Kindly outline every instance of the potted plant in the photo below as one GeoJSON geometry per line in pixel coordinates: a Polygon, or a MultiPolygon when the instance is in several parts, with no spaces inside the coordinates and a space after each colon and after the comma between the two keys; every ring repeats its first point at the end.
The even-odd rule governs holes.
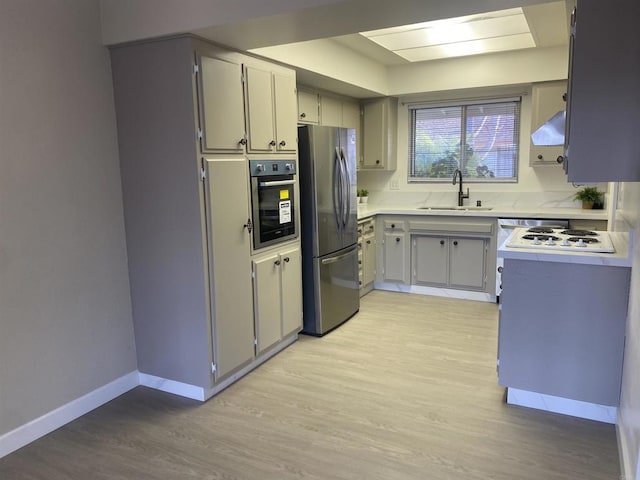
{"type": "Polygon", "coordinates": [[[584,187],[575,194],[575,200],[582,201],[582,209],[602,208],[603,202],[603,192],[598,191],[597,187],[584,187]]]}
{"type": "Polygon", "coordinates": [[[364,204],[366,204],[368,199],[368,190],[364,189],[357,189],[358,202],[364,204]]]}

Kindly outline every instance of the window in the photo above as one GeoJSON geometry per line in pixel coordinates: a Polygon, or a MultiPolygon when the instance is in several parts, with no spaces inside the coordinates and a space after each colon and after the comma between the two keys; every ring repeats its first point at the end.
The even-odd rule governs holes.
{"type": "Polygon", "coordinates": [[[455,170],[460,168],[465,179],[481,182],[517,182],[517,173],[519,142],[520,98],[464,104],[432,106],[418,105],[409,106],[410,122],[409,156],[410,160],[409,173],[409,181],[438,181],[438,179],[451,179],[455,170]]]}

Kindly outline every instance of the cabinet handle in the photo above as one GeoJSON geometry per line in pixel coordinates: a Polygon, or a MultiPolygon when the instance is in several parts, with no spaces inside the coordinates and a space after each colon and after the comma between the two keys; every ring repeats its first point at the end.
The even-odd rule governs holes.
{"type": "Polygon", "coordinates": [[[370,225],[369,228],[369,230],[374,230],[374,226],[372,225],[370,225]]]}
{"type": "Polygon", "coordinates": [[[453,241],[453,245],[456,246],[458,245],[458,241],[453,241]]]}
{"type": "Polygon", "coordinates": [[[282,147],[286,146],[286,141],[283,140],[279,142],[279,145],[282,147]]]}
{"type": "Polygon", "coordinates": [[[395,241],[398,242],[400,242],[402,240],[398,237],[396,237],[395,241]]]}
{"type": "Polygon", "coordinates": [[[543,156],[542,154],[538,154],[537,157],[538,160],[543,160],[543,156]]]}
{"type": "Polygon", "coordinates": [[[357,233],[358,231],[358,234],[362,234],[362,229],[358,229],[357,233]]]}
{"type": "Polygon", "coordinates": [[[564,156],[561,155],[557,157],[556,161],[558,164],[562,164],[563,163],[565,159],[564,156]]]}
{"type": "Polygon", "coordinates": [[[274,260],[274,265],[279,266],[280,266],[281,262],[280,260],[276,260],[275,262],[274,260]]]}
{"type": "Polygon", "coordinates": [[[440,245],[444,245],[445,243],[445,241],[444,240],[440,240],[440,245]]]}
{"type": "Polygon", "coordinates": [[[286,257],[282,260],[285,260],[283,261],[287,263],[291,260],[290,259],[289,257],[286,257]]]}
{"type": "Polygon", "coordinates": [[[367,240],[366,244],[367,242],[367,244],[371,244],[371,240],[367,240]]]}
{"type": "Polygon", "coordinates": [[[274,146],[276,145],[276,141],[274,140],[272,140],[269,144],[270,146],[274,146]]]}
{"type": "Polygon", "coordinates": [[[376,164],[378,165],[382,162],[380,160],[376,160],[376,164]]]}
{"type": "Polygon", "coordinates": [[[503,267],[501,266],[500,265],[497,269],[498,272],[501,273],[503,272],[503,267]]]}
{"type": "Polygon", "coordinates": [[[359,265],[362,265],[362,261],[360,259],[358,262],[359,265]]]}
{"type": "Polygon", "coordinates": [[[302,112],[300,115],[301,118],[306,118],[306,113],[302,112]]]}
{"type": "Polygon", "coordinates": [[[395,224],[391,224],[391,228],[394,229],[395,228],[395,224]]]}
{"type": "Polygon", "coordinates": [[[242,138],[238,143],[243,146],[247,144],[247,142],[246,138],[242,138]]]}
{"type": "Polygon", "coordinates": [[[249,234],[252,232],[253,227],[251,219],[250,218],[246,221],[248,222],[242,226],[245,228],[246,228],[249,234]]]}

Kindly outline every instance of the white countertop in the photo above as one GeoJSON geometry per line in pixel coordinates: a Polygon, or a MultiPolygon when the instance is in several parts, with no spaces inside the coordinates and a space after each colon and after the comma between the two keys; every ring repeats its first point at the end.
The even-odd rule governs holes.
{"type": "Polygon", "coordinates": [[[467,210],[437,210],[421,209],[419,204],[415,206],[399,205],[367,205],[358,205],[358,219],[366,218],[374,215],[387,214],[409,215],[442,216],[486,217],[495,218],[521,218],[536,219],[540,218],[559,219],[607,220],[607,210],[585,210],[577,208],[563,208],[519,207],[497,206],[489,210],[474,210],[472,206],[467,210]]]}
{"type": "Polygon", "coordinates": [[[508,238],[498,249],[498,257],[508,259],[528,260],[561,263],[613,266],[620,267],[631,267],[630,243],[630,236],[628,233],[614,232],[609,232],[612,241],[616,252],[614,253],[600,253],[556,251],[552,250],[542,251],[540,249],[514,248],[504,246],[509,240],[508,238]]]}

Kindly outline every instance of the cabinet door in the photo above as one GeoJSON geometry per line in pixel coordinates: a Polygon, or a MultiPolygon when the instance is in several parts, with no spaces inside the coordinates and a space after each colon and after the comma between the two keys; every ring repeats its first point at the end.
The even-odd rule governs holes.
{"type": "Polygon", "coordinates": [[[384,137],[386,133],[384,130],[384,103],[379,102],[365,104],[363,108],[363,166],[366,168],[383,168],[384,143],[384,137]]]}
{"type": "Polygon", "coordinates": [[[412,258],[413,278],[412,283],[417,285],[422,284],[441,286],[447,286],[447,273],[449,250],[449,241],[447,237],[439,236],[433,236],[413,235],[413,245],[412,258]]]}
{"type": "Polygon", "coordinates": [[[354,129],[355,133],[355,138],[349,138],[349,144],[353,146],[353,151],[349,153],[353,154],[357,165],[359,168],[361,162],[360,155],[361,149],[360,145],[361,139],[361,127],[360,122],[361,120],[360,107],[358,103],[348,102],[343,102],[342,107],[342,115],[343,127],[354,129]]]}
{"type": "Polygon", "coordinates": [[[384,265],[383,280],[387,282],[405,282],[405,263],[406,257],[405,234],[401,233],[386,232],[384,235],[384,265]]]}
{"type": "Polygon", "coordinates": [[[298,98],[298,123],[311,124],[319,124],[319,106],[317,93],[314,93],[298,90],[297,96],[298,98]]]}
{"type": "Polygon", "coordinates": [[[255,311],[257,339],[257,354],[278,342],[281,338],[281,296],[280,279],[282,264],[279,254],[275,253],[253,262],[254,278],[255,311]]]}
{"type": "Polygon", "coordinates": [[[281,267],[282,277],[281,285],[282,289],[282,336],[285,337],[291,333],[300,331],[302,327],[302,303],[301,252],[300,247],[297,246],[289,250],[282,251],[280,257],[282,261],[281,267]]]}
{"type": "Polygon", "coordinates": [[[363,286],[374,282],[376,274],[376,250],[375,248],[376,244],[374,235],[363,238],[363,286]]]}
{"type": "Polygon", "coordinates": [[[274,126],[273,103],[273,96],[271,72],[251,66],[246,66],[245,69],[246,78],[248,143],[248,150],[254,152],[260,152],[265,153],[273,151],[275,144],[274,126]]]}
{"type": "Polygon", "coordinates": [[[249,218],[249,192],[246,160],[240,156],[238,158],[221,160],[206,160],[206,188],[209,241],[209,253],[211,278],[213,351],[216,368],[216,381],[251,361],[254,357],[254,327],[252,302],[248,301],[252,292],[250,254],[251,238],[244,226],[249,218]],[[228,185],[234,185],[234,189],[229,189],[228,185]]]}
{"type": "Polygon", "coordinates": [[[340,100],[333,97],[326,96],[322,96],[320,101],[321,115],[321,125],[327,126],[342,127],[343,122],[342,113],[342,103],[340,100]]]}
{"type": "Polygon", "coordinates": [[[278,74],[273,74],[274,90],[274,102],[276,129],[275,130],[276,150],[284,152],[295,152],[297,148],[297,103],[295,77],[278,74]]]}
{"type": "Polygon", "coordinates": [[[204,153],[221,151],[226,152],[241,153],[244,149],[244,142],[245,132],[241,65],[224,60],[201,56],[200,61],[200,96],[201,100],[200,111],[200,117],[202,134],[201,141],[201,148],[204,153]]]}
{"type": "MultiPolygon", "coordinates": [[[[563,97],[567,90],[567,83],[563,81],[559,82],[547,82],[539,84],[534,84],[532,90],[532,110],[531,131],[532,133],[559,111],[565,110],[565,104],[563,97]]],[[[530,166],[551,165],[559,165],[556,160],[563,153],[563,146],[536,146],[530,141],[530,166]]]]}
{"type": "Polygon", "coordinates": [[[450,287],[458,287],[467,289],[484,290],[486,285],[485,267],[486,261],[486,249],[487,241],[484,239],[466,238],[450,238],[449,269],[450,273],[449,280],[450,287]]]}

